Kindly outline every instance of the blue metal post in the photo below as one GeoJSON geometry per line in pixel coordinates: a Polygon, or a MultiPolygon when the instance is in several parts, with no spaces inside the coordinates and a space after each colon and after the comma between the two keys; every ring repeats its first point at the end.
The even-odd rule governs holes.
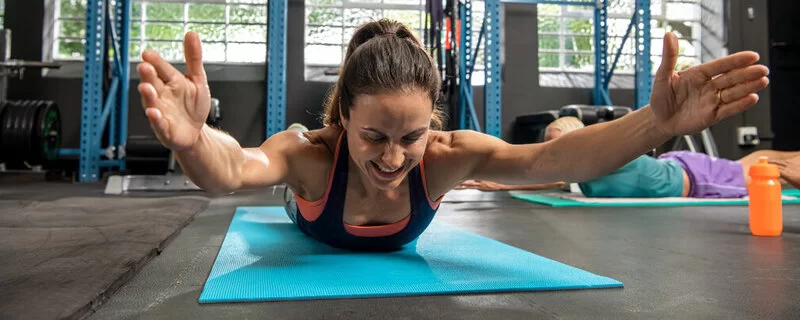
{"type": "Polygon", "coordinates": [[[635,63],[636,67],[635,76],[635,109],[641,108],[649,104],[652,85],[652,71],[650,47],[651,47],[651,36],[650,23],[651,19],[650,6],[650,0],[636,0],[635,8],[636,26],[636,44],[636,54],[635,63]]]}
{"type": "Polygon", "coordinates": [[[472,9],[471,0],[464,0],[464,2],[459,4],[459,12],[461,23],[460,34],[461,32],[461,43],[459,43],[459,91],[460,95],[459,104],[459,129],[477,129],[472,123],[473,120],[471,114],[475,110],[467,110],[472,106],[473,94],[470,70],[471,72],[473,63],[472,58],[472,22],[471,15],[472,9]]]}
{"type": "Polygon", "coordinates": [[[595,75],[594,73],[595,81],[593,99],[594,105],[610,105],[611,103],[608,98],[608,85],[606,81],[606,76],[608,71],[607,50],[608,45],[607,41],[608,37],[607,26],[607,0],[598,0],[597,5],[594,11],[594,37],[595,75]]]}
{"type": "Polygon", "coordinates": [[[115,146],[118,151],[117,158],[122,158],[119,162],[119,171],[126,171],[126,163],[123,156],[125,154],[120,152],[124,147],[127,140],[129,95],[130,81],[130,21],[132,0],[117,0],[117,6],[116,11],[119,34],[120,65],[121,69],[119,73],[119,85],[118,94],[117,111],[112,118],[113,122],[117,123],[115,132],[118,132],[118,141],[110,141],[112,146],[115,146]]]}
{"type": "Polygon", "coordinates": [[[87,1],[86,16],[86,32],[84,74],[82,82],[82,96],[80,142],[80,159],[78,180],[82,182],[91,182],[98,181],[99,171],[99,157],[93,152],[100,147],[100,141],[96,140],[99,122],[100,110],[103,100],[102,75],[103,64],[105,63],[107,54],[104,47],[105,25],[104,17],[106,1],[102,0],[87,1]]]}
{"type": "Polygon", "coordinates": [[[268,2],[268,30],[267,83],[266,138],[285,129],[286,89],[285,73],[286,57],[286,40],[287,0],[272,0],[268,2]]]}
{"type": "Polygon", "coordinates": [[[500,41],[500,21],[501,11],[500,0],[485,0],[486,31],[485,62],[486,81],[485,85],[484,114],[484,119],[485,133],[497,137],[501,137],[501,125],[502,121],[501,116],[501,72],[500,41]]]}

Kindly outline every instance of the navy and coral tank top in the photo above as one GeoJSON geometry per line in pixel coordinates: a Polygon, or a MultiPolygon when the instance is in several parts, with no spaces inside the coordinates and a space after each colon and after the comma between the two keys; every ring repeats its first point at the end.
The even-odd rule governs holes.
{"type": "Polygon", "coordinates": [[[308,201],[295,194],[298,209],[297,220],[298,227],[306,234],[333,247],[352,250],[369,251],[393,251],[414,240],[429,226],[439,206],[441,199],[433,201],[429,198],[425,181],[424,161],[407,173],[411,208],[410,214],[402,220],[388,225],[370,226],[357,226],[346,224],[343,219],[348,179],[349,155],[346,136],[343,131],[338,140],[334,155],[334,160],[326,191],[322,198],[316,201],[308,201]]]}

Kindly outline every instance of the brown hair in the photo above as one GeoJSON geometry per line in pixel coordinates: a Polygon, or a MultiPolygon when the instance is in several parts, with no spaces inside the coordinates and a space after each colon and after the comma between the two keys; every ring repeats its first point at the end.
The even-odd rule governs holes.
{"type": "Polygon", "coordinates": [[[433,102],[433,114],[430,125],[434,129],[441,129],[443,125],[442,113],[438,107],[441,84],[441,78],[432,58],[425,50],[422,44],[406,26],[394,20],[383,19],[362,25],[354,34],[349,43],[344,61],[340,69],[338,81],[333,87],[325,106],[322,120],[325,126],[342,126],[340,114],[347,118],[355,98],[362,94],[373,94],[397,90],[408,92],[418,90],[425,91],[433,102]]]}

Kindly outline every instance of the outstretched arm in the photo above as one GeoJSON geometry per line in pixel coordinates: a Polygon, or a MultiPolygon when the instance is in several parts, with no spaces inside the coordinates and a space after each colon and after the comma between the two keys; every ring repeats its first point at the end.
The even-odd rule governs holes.
{"type": "Polygon", "coordinates": [[[222,193],[244,188],[280,183],[288,173],[285,157],[297,139],[297,133],[285,133],[273,136],[259,148],[242,148],[237,141],[224,132],[209,127],[205,123],[210,107],[210,93],[202,60],[201,41],[196,33],[188,32],[184,41],[184,51],[186,62],[186,74],[182,74],[154,51],[150,50],[143,52],[143,61],[138,67],[141,77],[141,82],[138,87],[142,97],[142,104],[146,115],[156,136],[163,145],[175,152],[177,159],[186,175],[197,185],[207,191],[222,193]]]}
{"type": "Polygon", "coordinates": [[[653,89],[649,105],[617,120],[598,124],[574,131],[559,138],[542,144],[511,145],[499,139],[474,132],[454,132],[442,139],[446,148],[442,153],[449,163],[442,164],[437,168],[450,173],[451,182],[472,179],[488,180],[506,184],[526,184],[559,181],[579,182],[591,180],[617,169],[674,136],[697,133],[723,119],[752,107],[758,100],[757,92],[767,86],[768,69],[762,65],[753,65],[760,57],[754,52],[741,52],[678,72],[674,71],[678,53],[678,41],[674,34],[668,32],[664,39],[663,61],[654,78],[653,89]],[[460,162],[460,166],[454,166],[453,162],[460,162]]]}

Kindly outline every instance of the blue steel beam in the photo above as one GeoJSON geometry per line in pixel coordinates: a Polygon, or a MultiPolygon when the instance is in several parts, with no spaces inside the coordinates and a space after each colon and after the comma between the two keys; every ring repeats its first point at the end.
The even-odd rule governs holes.
{"type": "Polygon", "coordinates": [[[500,0],[485,0],[486,37],[485,56],[485,67],[486,79],[484,95],[484,119],[485,133],[499,138],[501,135],[502,112],[501,105],[502,100],[501,83],[501,74],[502,70],[500,52],[500,15],[501,5],[500,0]]]}
{"type": "Polygon", "coordinates": [[[468,108],[472,107],[474,109],[472,89],[472,79],[470,71],[474,62],[472,58],[472,7],[471,0],[465,0],[459,3],[459,14],[461,22],[459,33],[460,31],[459,55],[459,124],[459,129],[473,129],[477,128],[473,124],[473,120],[471,115],[474,111],[468,113],[468,108]]]}
{"type": "Polygon", "coordinates": [[[649,104],[652,85],[652,69],[651,54],[650,50],[651,46],[651,36],[650,23],[651,19],[650,8],[650,0],[636,0],[635,8],[636,24],[636,52],[635,63],[636,67],[635,78],[635,109],[641,108],[649,104]]]}
{"type": "Polygon", "coordinates": [[[104,46],[105,27],[105,21],[104,17],[106,1],[102,0],[87,1],[86,14],[86,32],[84,72],[82,83],[82,93],[81,116],[79,173],[78,180],[82,182],[91,182],[98,181],[99,175],[99,157],[93,151],[100,148],[99,142],[96,138],[99,124],[100,110],[103,100],[102,75],[103,65],[106,61],[106,54],[104,46]]]}
{"type": "Polygon", "coordinates": [[[608,85],[606,78],[608,71],[607,51],[608,45],[607,41],[608,37],[607,14],[607,0],[598,0],[598,6],[594,12],[594,22],[595,66],[595,85],[593,90],[594,94],[593,104],[598,105],[611,105],[608,92],[608,85]]]}
{"type": "MultiPolygon", "coordinates": [[[[110,145],[115,146],[117,151],[123,150],[125,144],[127,140],[128,118],[130,78],[130,19],[132,8],[132,0],[117,0],[116,15],[116,20],[118,24],[119,36],[120,63],[121,69],[119,73],[119,84],[117,108],[112,115],[112,125],[114,125],[111,133],[117,136],[109,140],[110,145]]],[[[120,171],[126,171],[126,162],[123,160],[118,162],[120,171]]],[[[117,153],[117,158],[120,158],[121,153],[117,153]]]]}
{"type": "Polygon", "coordinates": [[[267,138],[285,129],[286,89],[286,42],[287,0],[272,0],[268,2],[268,45],[267,68],[267,85],[266,138],[267,138]]]}

